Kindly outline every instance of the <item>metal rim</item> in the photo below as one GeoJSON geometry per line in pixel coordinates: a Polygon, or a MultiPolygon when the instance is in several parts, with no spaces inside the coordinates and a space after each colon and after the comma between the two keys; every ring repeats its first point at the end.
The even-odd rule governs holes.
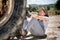
{"type": "Polygon", "coordinates": [[[3,3],[5,1],[6,2],[4,6],[4,3],[1,4],[3,5],[0,9],[2,9],[3,14],[2,12],[3,15],[0,17],[0,27],[6,23],[9,19],[11,17],[14,6],[14,0],[2,0],[3,3]],[[4,8],[5,6],[5,10],[4,8]]]}

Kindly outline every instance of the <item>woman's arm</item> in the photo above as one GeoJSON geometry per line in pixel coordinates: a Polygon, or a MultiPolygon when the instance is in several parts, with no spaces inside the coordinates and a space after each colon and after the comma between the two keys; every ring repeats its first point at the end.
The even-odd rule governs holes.
{"type": "Polygon", "coordinates": [[[47,21],[47,20],[46,16],[38,16],[37,14],[33,14],[32,17],[33,17],[40,20],[47,21]]]}
{"type": "Polygon", "coordinates": [[[45,21],[47,21],[47,18],[44,16],[38,16],[38,19],[45,21]]]}

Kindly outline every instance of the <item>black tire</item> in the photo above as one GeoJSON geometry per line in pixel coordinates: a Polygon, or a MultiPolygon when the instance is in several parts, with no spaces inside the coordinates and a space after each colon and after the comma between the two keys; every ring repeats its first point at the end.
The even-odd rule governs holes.
{"type": "Polygon", "coordinates": [[[14,0],[14,8],[11,16],[7,22],[2,26],[0,28],[0,40],[8,38],[8,36],[11,35],[9,34],[13,32],[18,28],[22,26],[23,20],[25,13],[26,4],[26,0],[14,0]]]}

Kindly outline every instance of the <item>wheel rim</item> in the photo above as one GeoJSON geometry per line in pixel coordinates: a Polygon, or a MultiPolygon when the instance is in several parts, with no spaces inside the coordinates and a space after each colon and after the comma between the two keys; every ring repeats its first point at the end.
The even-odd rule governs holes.
{"type": "Polygon", "coordinates": [[[14,6],[14,1],[12,0],[0,0],[0,27],[6,23],[9,19],[11,17],[14,6]]]}

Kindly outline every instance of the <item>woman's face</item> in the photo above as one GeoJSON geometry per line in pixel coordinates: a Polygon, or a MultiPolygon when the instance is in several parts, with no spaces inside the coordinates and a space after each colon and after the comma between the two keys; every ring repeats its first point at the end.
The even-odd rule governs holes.
{"type": "Polygon", "coordinates": [[[45,13],[42,9],[39,13],[40,16],[44,16],[45,14],[45,13]]]}

